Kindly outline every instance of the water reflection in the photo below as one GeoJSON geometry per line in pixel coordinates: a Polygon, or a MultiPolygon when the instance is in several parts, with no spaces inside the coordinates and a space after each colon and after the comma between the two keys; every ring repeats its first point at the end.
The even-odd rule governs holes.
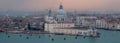
{"type": "Polygon", "coordinates": [[[8,34],[4,33],[0,33],[0,42],[5,43],[107,43],[120,42],[119,39],[120,41],[120,32],[116,31],[115,33],[115,31],[113,32],[111,31],[101,30],[98,32],[102,33],[100,35],[100,37],[91,37],[77,36],[61,35],[47,34],[18,34],[6,33],[8,34]]]}

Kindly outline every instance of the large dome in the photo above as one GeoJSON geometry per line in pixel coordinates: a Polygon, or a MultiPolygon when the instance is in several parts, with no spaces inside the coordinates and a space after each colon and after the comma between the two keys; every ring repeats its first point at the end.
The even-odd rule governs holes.
{"type": "Polygon", "coordinates": [[[59,9],[58,12],[60,15],[65,15],[66,13],[66,11],[62,9],[59,9]]]}
{"type": "Polygon", "coordinates": [[[61,15],[65,15],[66,13],[66,12],[63,7],[62,3],[61,2],[59,8],[58,13],[61,15]]]}

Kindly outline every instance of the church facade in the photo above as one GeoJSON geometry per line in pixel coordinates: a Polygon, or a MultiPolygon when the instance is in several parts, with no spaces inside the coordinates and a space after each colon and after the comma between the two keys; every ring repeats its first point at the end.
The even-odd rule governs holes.
{"type": "Polygon", "coordinates": [[[63,7],[62,3],[60,3],[59,9],[57,14],[53,16],[46,15],[45,18],[45,23],[44,28],[45,26],[44,30],[47,32],[51,33],[64,34],[77,35],[85,35],[89,36],[95,34],[96,36],[96,32],[92,32],[94,31],[90,28],[80,27],[76,27],[74,22],[70,22],[73,20],[69,21],[71,20],[67,17],[67,14],[63,7]]]}

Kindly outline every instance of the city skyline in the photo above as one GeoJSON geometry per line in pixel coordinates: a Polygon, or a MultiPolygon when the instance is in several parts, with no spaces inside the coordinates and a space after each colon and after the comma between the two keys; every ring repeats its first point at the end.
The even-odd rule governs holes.
{"type": "Polygon", "coordinates": [[[120,1],[118,0],[0,0],[0,7],[1,5],[0,9],[3,10],[18,10],[33,11],[37,11],[47,9],[51,9],[55,10],[53,9],[57,10],[59,6],[59,5],[61,1],[63,5],[65,10],[109,10],[120,11],[120,7],[119,3],[120,1]]]}

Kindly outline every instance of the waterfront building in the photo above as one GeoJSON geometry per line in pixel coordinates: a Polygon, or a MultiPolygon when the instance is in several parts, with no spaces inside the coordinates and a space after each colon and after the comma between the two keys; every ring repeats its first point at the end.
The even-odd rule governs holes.
{"type": "Polygon", "coordinates": [[[60,28],[73,27],[75,27],[74,23],[45,23],[44,27],[45,25],[45,31],[47,31],[53,33],[54,32],[54,28],[58,28],[56,27],[60,28]]]}
{"type": "Polygon", "coordinates": [[[96,29],[95,32],[92,28],[86,27],[76,27],[74,23],[45,23],[44,27],[45,25],[45,31],[52,33],[63,34],[77,35],[87,35],[87,36],[91,35],[96,34],[96,29]]]}
{"type": "Polygon", "coordinates": [[[53,33],[59,33],[63,34],[76,35],[80,35],[89,36],[95,34],[97,34],[93,32],[93,30],[87,27],[72,27],[60,28],[56,27],[58,28],[54,28],[53,31],[53,33]]]}
{"type": "Polygon", "coordinates": [[[117,24],[116,28],[117,26],[117,29],[120,29],[120,24],[117,24]]]}
{"type": "Polygon", "coordinates": [[[95,21],[97,18],[98,17],[90,16],[77,16],[76,19],[75,25],[80,26],[95,26],[95,21]]]}
{"type": "Polygon", "coordinates": [[[109,22],[108,26],[109,24],[109,29],[111,29],[115,30],[119,29],[119,24],[114,22],[109,22]]]}
{"type": "MultiPolygon", "coordinates": [[[[53,16],[46,15],[45,18],[44,31],[51,33],[64,34],[77,35],[87,35],[87,36],[95,34],[96,36],[96,31],[93,30],[95,29],[88,27],[76,27],[75,23],[71,21],[73,20],[69,19],[69,16],[68,18],[66,12],[63,8],[62,3],[60,3],[59,10],[58,9],[58,14],[57,14],[53,16]]],[[[81,21],[84,22],[85,22],[85,21],[81,21]]],[[[83,25],[84,24],[86,23],[83,23],[83,25]]],[[[79,18],[78,20],[80,20],[79,18]]],[[[90,16],[90,18],[91,18],[91,17],[90,16]]],[[[86,22],[87,22],[88,21],[86,21],[86,22]]],[[[86,24],[86,25],[87,25],[88,24],[86,24]]]]}
{"type": "Polygon", "coordinates": [[[96,20],[95,24],[96,22],[96,26],[94,27],[101,28],[109,28],[109,25],[107,21],[103,20],[96,20]]]}

